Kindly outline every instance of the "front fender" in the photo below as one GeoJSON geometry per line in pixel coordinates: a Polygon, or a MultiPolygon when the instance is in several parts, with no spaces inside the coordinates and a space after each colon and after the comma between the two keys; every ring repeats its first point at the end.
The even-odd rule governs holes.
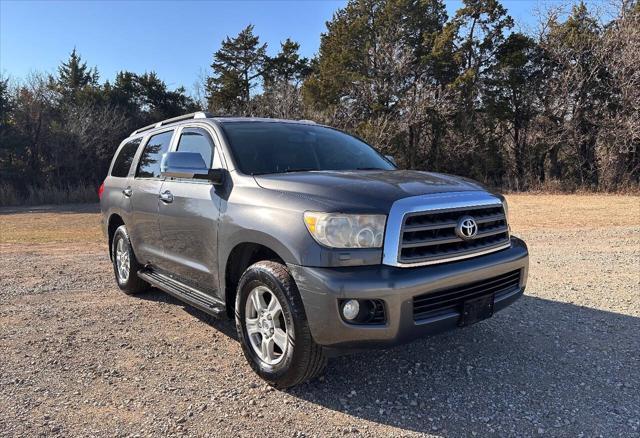
{"type": "Polygon", "coordinates": [[[305,226],[303,216],[305,211],[313,210],[318,211],[318,206],[310,199],[302,197],[294,197],[277,191],[260,188],[252,190],[243,187],[236,189],[229,200],[223,207],[220,222],[220,236],[219,240],[221,261],[225,260],[236,245],[245,242],[262,244],[277,253],[284,262],[303,266],[320,267],[358,266],[380,264],[382,260],[382,249],[336,249],[323,246],[316,242],[305,226]]]}

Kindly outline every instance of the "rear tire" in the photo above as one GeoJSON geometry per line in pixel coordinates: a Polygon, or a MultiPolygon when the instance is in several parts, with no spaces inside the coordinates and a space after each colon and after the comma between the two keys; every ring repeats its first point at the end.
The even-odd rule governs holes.
{"type": "Polygon", "coordinates": [[[303,305],[296,284],[285,266],[273,261],[261,261],[250,266],[244,273],[239,282],[235,310],[236,327],[244,354],[253,370],[262,378],[274,387],[282,389],[297,385],[320,375],[326,366],[327,360],[321,346],[315,343],[311,335],[303,305]]]}
{"type": "Polygon", "coordinates": [[[116,281],[120,289],[128,295],[136,295],[148,289],[150,285],[138,277],[137,273],[142,267],[138,262],[133,251],[125,224],[116,229],[112,242],[112,260],[116,281]]]}

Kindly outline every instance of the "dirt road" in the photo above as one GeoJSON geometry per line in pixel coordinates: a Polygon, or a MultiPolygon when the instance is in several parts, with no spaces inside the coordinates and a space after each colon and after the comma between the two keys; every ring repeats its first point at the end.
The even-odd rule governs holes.
{"type": "Polygon", "coordinates": [[[286,392],[274,391],[257,378],[244,361],[231,322],[212,319],[156,290],[135,298],[122,294],[115,286],[95,206],[77,206],[36,211],[0,209],[0,436],[133,436],[137,435],[286,436],[635,436],[640,436],[640,197],[613,196],[518,196],[510,196],[512,232],[527,239],[531,254],[530,281],[525,297],[508,309],[474,326],[389,350],[332,359],[324,377],[286,392]]]}

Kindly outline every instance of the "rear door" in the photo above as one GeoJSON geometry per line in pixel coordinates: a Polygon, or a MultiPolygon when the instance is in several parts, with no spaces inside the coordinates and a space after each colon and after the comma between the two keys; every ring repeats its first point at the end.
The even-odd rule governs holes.
{"type": "Polygon", "coordinates": [[[125,189],[124,195],[130,198],[131,206],[131,220],[128,226],[131,241],[139,263],[157,265],[162,259],[163,248],[158,219],[159,195],[163,180],[160,174],[160,166],[163,155],[169,150],[174,130],[170,129],[150,136],[140,156],[134,177],[131,181],[131,185],[125,189]]]}
{"type": "Polygon", "coordinates": [[[105,181],[104,190],[101,200],[101,206],[104,213],[109,213],[115,212],[123,217],[130,211],[129,199],[124,196],[125,189],[130,186],[130,170],[136,154],[143,138],[139,137],[128,141],[119,148],[114,159],[108,176],[105,181]]]}
{"type": "MultiPolygon", "coordinates": [[[[221,199],[215,187],[211,182],[202,180],[167,178],[162,185],[161,191],[164,195],[159,207],[159,218],[164,250],[163,268],[181,280],[211,294],[215,294],[218,282],[217,261],[217,238],[219,211],[221,199]]],[[[205,163],[211,168],[222,168],[219,152],[216,147],[211,134],[206,128],[194,126],[185,126],[176,135],[176,151],[196,152],[201,154],[205,163]]]]}

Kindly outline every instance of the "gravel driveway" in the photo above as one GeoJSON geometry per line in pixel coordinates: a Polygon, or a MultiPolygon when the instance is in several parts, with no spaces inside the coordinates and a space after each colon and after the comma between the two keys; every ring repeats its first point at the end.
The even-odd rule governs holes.
{"type": "Polygon", "coordinates": [[[97,229],[99,218],[92,206],[36,210],[0,210],[0,436],[129,436],[142,435],[277,436],[640,436],[640,197],[604,196],[511,196],[512,229],[529,243],[531,254],[530,282],[525,297],[506,310],[477,325],[391,349],[331,359],[324,377],[288,391],[274,391],[253,374],[242,355],[232,322],[213,319],[155,290],[136,298],[124,295],[115,287],[105,245],[97,229]]]}

